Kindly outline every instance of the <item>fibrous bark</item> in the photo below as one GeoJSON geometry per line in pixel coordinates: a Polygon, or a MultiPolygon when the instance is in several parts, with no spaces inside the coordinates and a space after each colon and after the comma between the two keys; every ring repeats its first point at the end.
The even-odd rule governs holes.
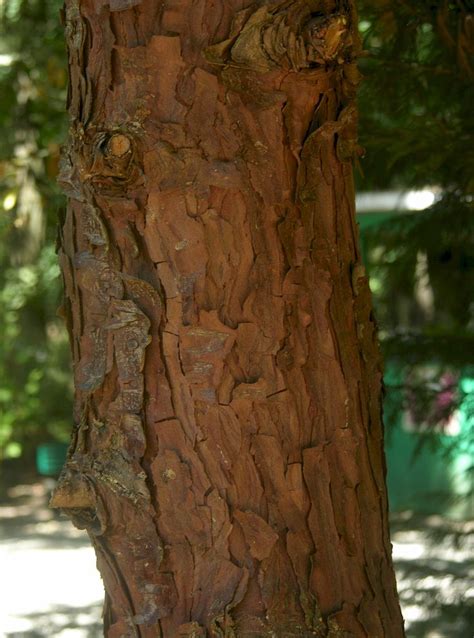
{"type": "Polygon", "coordinates": [[[70,202],[61,230],[59,255],[65,283],[64,314],[71,334],[76,390],[73,443],[51,505],[67,510],[76,525],[89,530],[106,588],[105,632],[108,637],[243,636],[403,636],[391,563],[382,447],[380,363],[367,281],[358,254],[351,161],[357,152],[355,94],[358,81],[356,15],[350,0],[301,0],[251,3],[232,0],[66,0],[64,16],[69,50],[71,128],[60,177],[70,202]]]}

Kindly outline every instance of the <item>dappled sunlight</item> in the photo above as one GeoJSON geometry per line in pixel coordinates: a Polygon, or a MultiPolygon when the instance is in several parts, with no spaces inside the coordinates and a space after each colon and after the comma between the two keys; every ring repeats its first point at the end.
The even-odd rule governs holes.
{"type": "Polygon", "coordinates": [[[103,595],[103,585],[95,565],[95,557],[86,534],[74,528],[67,519],[61,518],[47,508],[50,484],[41,484],[17,486],[8,490],[7,501],[0,504],[0,563],[2,567],[0,579],[0,637],[5,638],[94,638],[101,635],[101,611],[103,595]]]}
{"type": "Polygon", "coordinates": [[[62,638],[99,638],[102,634],[102,626],[100,617],[101,611],[101,603],[83,607],[73,606],[63,606],[53,607],[45,612],[35,612],[14,620],[9,629],[7,624],[5,628],[5,634],[0,634],[6,638],[43,638],[47,637],[62,638]]]}
{"type": "Polygon", "coordinates": [[[474,599],[474,588],[469,587],[474,577],[474,526],[473,522],[449,521],[439,516],[422,517],[411,515],[393,517],[392,524],[393,557],[396,569],[398,586],[408,638],[456,638],[468,635],[474,625],[474,617],[471,610],[474,599]]]}

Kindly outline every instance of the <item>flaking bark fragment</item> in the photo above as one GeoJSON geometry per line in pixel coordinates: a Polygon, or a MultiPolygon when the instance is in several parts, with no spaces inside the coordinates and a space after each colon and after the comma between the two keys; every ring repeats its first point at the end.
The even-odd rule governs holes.
{"type": "Polygon", "coordinates": [[[207,58],[212,62],[234,64],[240,67],[265,72],[278,68],[290,69],[296,71],[338,63],[341,64],[354,55],[354,42],[347,14],[335,12],[324,16],[318,11],[312,10],[310,4],[298,2],[273,9],[266,6],[260,7],[251,15],[247,9],[239,13],[236,22],[240,27],[234,27],[235,34],[230,39],[208,47],[205,52],[207,58]]]}

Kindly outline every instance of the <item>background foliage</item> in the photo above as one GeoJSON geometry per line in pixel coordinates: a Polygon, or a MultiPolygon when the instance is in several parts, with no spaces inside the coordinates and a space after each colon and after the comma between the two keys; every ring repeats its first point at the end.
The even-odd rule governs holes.
{"type": "Polygon", "coordinates": [[[63,32],[59,19],[60,2],[56,0],[4,0],[0,5],[1,16],[0,51],[0,315],[0,458],[23,453],[30,457],[38,442],[52,438],[67,440],[70,434],[71,386],[68,344],[61,322],[55,315],[61,297],[59,275],[54,246],[58,211],[64,206],[64,200],[55,182],[60,144],[66,133],[65,105],[67,78],[63,32]]]}
{"type": "MultiPolygon", "coordinates": [[[[360,137],[366,152],[358,179],[360,191],[433,187],[440,194],[433,206],[422,213],[394,216],[364,232],[363,240],[386,359],[397,363],[396,379],[387,379],[388,392],[387,417],[407,406],[426,416],[423,434],[436,438],[449,420],[449,416],[466,397],[458,378],[469,373],[469,358],[474,350],[472,291],[474,287],[473,199],[474,181],[474,120],[472,116],[474,65],[474,1],[418,0],[360,0],[361,31],[366,54],[359,65],[365,78],[360,91],[360,137]],[[433,407],[442,392],[446,400],[438,411],[433,407]],[[431,376],[418,372],[428,363],[431,376]]],[[[69,439],[72,388],[67,337],[55,313],[62,296],[54,247],[57,215],[66,204],[55,182],[60,144],[65,139],[67,124],[65,109],[67,75],[62,26],[59,17],[62,0],[0,0],[0,126],[2,133],[0,137],[0,457],[32,454],[38,441],[69,439]]]]}
{"type": "MultiPolygon", "coordinates": [[[[397,2],[386,0],[360,0],[361,30],[366,54],[359,66],[365,78],[360,91],[360,138],[366,152],[358,189],[366,190],[431,188],[438,194],[435,203],[423,212],[390,216],[384,223],[374,225],[365,232],[363,238],[385,358],[392,367],[392,374],[387,376],[386,423],[394,423],[393,413],[404,409],[416,413],[420,427],[420,441],[440,439],[451,421],[450,416],[462,405],[466,422],[472,426],[474,416],[472,401],[467,389],[472,387],[460,379],[473,377],[474,329],[474,218],[474,120],[472,116],[474,69],[474,0],[408,0],[397,2]]],[[[474,448],[473,427],[465,427],[462,436],[452,441],[446,450],[474,448]]]]}

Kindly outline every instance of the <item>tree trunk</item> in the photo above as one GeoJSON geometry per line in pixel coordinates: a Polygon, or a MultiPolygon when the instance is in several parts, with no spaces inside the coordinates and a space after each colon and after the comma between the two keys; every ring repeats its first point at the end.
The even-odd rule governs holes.
{"type": "Polygon", "coordinates": [[[356,144],[357,26],[352,0],[301,0],[248,3],[238,0],[67,0],[64,15],[69,50],[71,128],[60,177],[70,202],[61,230],[59,255],[65,284],[64,313],[71,337],[76,389],[73,443],[51,506],[65,509],[76,525],[88,529],[106,587],[105,632],[107,637],[296,636],[404,636],[391,561],[382,444],[381,401],[382,376],[368,286],[357,247],[352,170],[356,144]]]}

